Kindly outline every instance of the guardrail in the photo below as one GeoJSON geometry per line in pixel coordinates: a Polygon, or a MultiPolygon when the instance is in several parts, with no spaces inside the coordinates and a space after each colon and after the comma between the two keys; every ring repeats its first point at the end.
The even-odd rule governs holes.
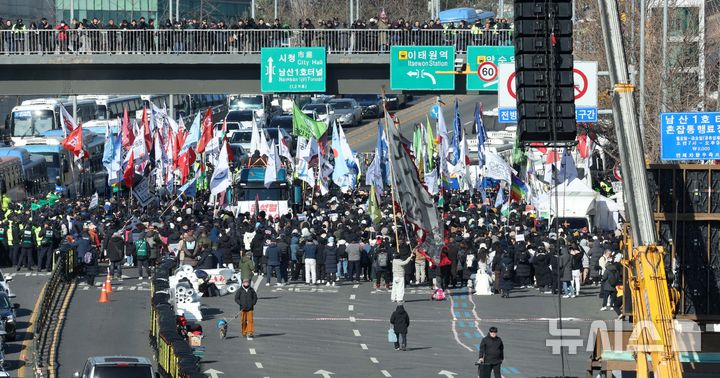
{"type": "Polygon", "coordinates": [[[179,335],[173,305],[169,303],[169,276],[175,265],[175,259],[166,257],[156,268],[151,285],[150,333],[149,334],[150,344],[155,352],[155,357],[160,372],[163,376],[173,378],[187,378],[206,377],[199,371],[199,359],[194,355],[188,342],[179,335]]]}
{"type": "Polygon", "coordinates": [[[53,269],[49,279],[41,293],[41,303],[36,314],[34,314],[33,335],[32,365],[36,376],[47,376],[48,371],[56,369],[50,356],[54,355],[53,346],[54,331],[62,326],[61,321],[62,316],[58,316],[58,312],[70,293],[69,289],[75,281],[77,262],[76,253],[74,249],[61,248],[53,254],[53,269]]]}
{"type": "Polygon", "coordinates": [[[512,29],[474,31],[467,29],[422,29],[412,30],[390,29],[278,29],[164,30],[73,29],[69,30],[30,30],[20,31],[6,30],[0,31],[0,54],[11,55],[55,54],[85,55],[94,54],[258,54],[263,47],[326,47],[329,54],[387,54],[391,45],[454,45],[457,53],[465,53],[468,46],[478,46],[482,45],[499,46],[512,45],[512,29]]]}

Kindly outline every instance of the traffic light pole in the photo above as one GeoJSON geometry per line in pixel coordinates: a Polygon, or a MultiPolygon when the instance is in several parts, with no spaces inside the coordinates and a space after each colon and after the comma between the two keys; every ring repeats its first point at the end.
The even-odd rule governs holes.
{"type": "Polygon", "coordinates": [[[606,56],[608,61],[608,69],[611,82],[614,88],[613,107],[613,116],[620,154],[623,180],[623,190],[629,222],[632,226],[633,240],[636,246],[654,244],[656,239],[645,166],[645,158],[641,134],[638,125],[637,113],[633,95],[634,89],[629,80],[617,6],[616,1],[598,0],[606,56]]]}

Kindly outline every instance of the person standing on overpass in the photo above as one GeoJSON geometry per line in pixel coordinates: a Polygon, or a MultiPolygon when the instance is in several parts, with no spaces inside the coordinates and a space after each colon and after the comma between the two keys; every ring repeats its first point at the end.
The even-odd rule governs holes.
{"type": "Polygon", "coordinates": [[[477,362],[478,365],[489,365],[494,374],[494,378],[501,378],[501,367],[504,357],[504,346],[501,338],[497,336],[497,327],[490,327],[488,335],[482,339],[479,349],[479,359],[477,362]]]}
{"type": "Polygon", "coordinates": [[[235,302],[240,306],[241,324],[241,332],[242,336],[247,338],[247,340],[252,340],[254,336],[254,328],[253,311],[258,299],[255,291],[250,284],[250,280],[247,278],[242,278],[242,287],[236,291],[235,302]]]}

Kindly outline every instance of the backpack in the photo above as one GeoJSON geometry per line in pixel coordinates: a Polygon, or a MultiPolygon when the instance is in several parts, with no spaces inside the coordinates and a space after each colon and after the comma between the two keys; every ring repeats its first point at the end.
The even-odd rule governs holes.
{"type": "Polygon", "coordinates": [[[84,254],[83,259],[83,263],[87,265],[89,265],[93,264],[94,259],[91,251],[88,251],[84,254]]]}
{"type": "Polygon", "coordinates": [[[135,240],[136,253],[138,257],[147,257],[148,255],[148,245],[147,241],[143,238],[136,241],[135,240]]]}
{"type": "Polygon", "coordinates": [[[387,265],[388,260],[388,256],[386,252],[383,251],[378,253],[377,258],[378,266],[381,267],[386,267],[387,265]]]}
{"type": "Polygon", "coordinates": [[[502,279],[509,280],[513,279],[512,278],[512,272],[511,267],[510,267],[505,264],[503,264],[504,271],[503,271],[502,275],[502,279]]]}

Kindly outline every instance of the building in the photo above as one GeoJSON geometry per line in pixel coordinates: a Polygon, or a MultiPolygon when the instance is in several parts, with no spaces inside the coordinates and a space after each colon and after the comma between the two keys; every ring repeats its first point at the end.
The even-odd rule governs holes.
{"type": "Polygon", "coordinates": [[[1,5],[0,10],[0,16],[4,19],[11,18],[9,19],[16,20],[21,17],[28,26],[31,20],[38,20],[44,16],[51,20],[54,16],[54,4],[55,0],[0,0],[1,5]]]}
{"type": "Polygon", "coordinates": [[[164,22],[168,17],[171,6],[168,2],[173,1],[172,5],[173,13],[176,13],[175,7],[179,2],[180,8],[179,17],[189,19],[206,19],[210,21],[225,20],[225,21],[236,20],[240,18],[250,17],[251,13],[252,0],[183,0],[179,1],[175,0],[158,0],[160,19],[164,22]]]}

